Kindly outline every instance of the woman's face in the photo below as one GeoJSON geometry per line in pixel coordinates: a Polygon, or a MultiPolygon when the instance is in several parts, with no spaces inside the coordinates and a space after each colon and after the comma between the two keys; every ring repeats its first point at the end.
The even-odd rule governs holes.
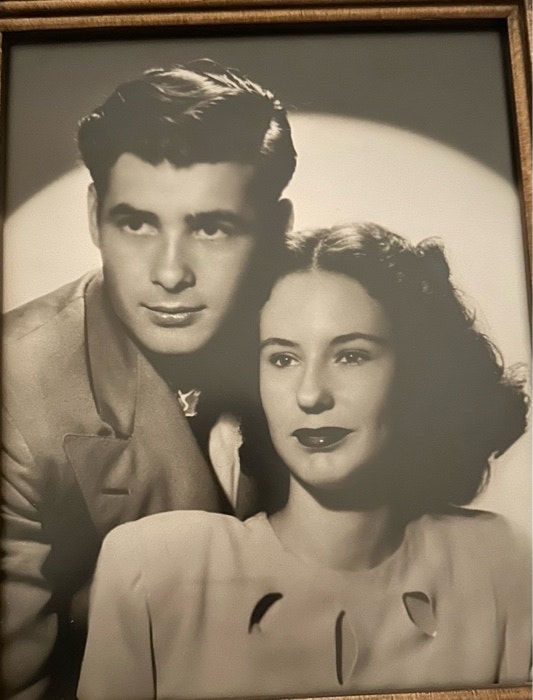
{"type": "Polygon", "coordinates": [[[395,369],[395,355],[392,345],[390,323],[381,305],[355,280],[342,274],[322,271],[309,271],[290,274],[276,283],[261,313],[260,327],[261,343],[260,376],[261,397],[273,443],[279,455],[296,478],[309,486],[331,489],[341,486],[359,469],[379,457],[389,438],[388,414],[395,369]]]}

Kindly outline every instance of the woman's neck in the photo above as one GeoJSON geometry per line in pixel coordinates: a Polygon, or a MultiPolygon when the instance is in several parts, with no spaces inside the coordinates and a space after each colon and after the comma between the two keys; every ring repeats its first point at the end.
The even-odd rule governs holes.
{"type": "Polygon", "coordinates": [[[390,510],[386,505],[367,510],[335,509],[318,499],[291,477],[288,501],[284,508],[276,513],[270,518],[273,529],[285,548],[304,561],[310,561],[331,569],[352,571],[370,569],[381,563],[397,549],[403,537],[403,530],[393,524],[390,510]]]}

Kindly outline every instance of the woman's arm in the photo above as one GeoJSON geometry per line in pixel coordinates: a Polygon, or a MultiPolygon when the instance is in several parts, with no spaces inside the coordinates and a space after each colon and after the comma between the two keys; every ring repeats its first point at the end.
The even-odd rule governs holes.
{"type": "Polygon", "coordinates": [[[143,581],[140,551],[136,523],[129,523],[115,529],[106,537],[99,557],[91,592],[89,615],[88,637],[78,689],[78,700],[100,700],[147,699],[156,697],[156,683],[152,651],[150,618],[143,581]]]}
{"type": "Polygon", "coordinates": [[[502,653],[498,679],[501,684],[521,684],[530,680],[531,668],[532,628],[532,597],[531,542],[529,537],[504,521],[503,535],[499,543],[499,551],[495,551],[495,560],[498,564],[498,579],[495,584],[497,598],[504,610],[505,620],[505,629],[502,641],[502,653]]]}

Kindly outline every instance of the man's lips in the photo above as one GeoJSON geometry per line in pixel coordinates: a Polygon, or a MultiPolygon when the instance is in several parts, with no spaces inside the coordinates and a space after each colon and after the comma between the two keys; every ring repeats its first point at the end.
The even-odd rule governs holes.
{"type": "Polygon", "coordinates": [[[339,427],[323,427],[315,429],[297,429],[291,434],[304,446],[311,449],[327,449],[339,443],[348,435],[353,432],[351,430],[339,427]]]}
{"type": "Polygon", "coordinates": [[[203,305],[189,306],[181,304],[179,305],[159,305],[155,304],[155,305],[144,304],[145,308],[155,311],[163,313],[174,314],[190,312],[194,312],[202,310],[205,306],[203,305]]]}
{"type": "Polygon", "coordinates": [[[191,306],[179,305],[170,306],[164,305],[150,305],[144,304],[143,306],[147,309],[154,322],[158,325],[168,327],[177,327],[186,326],[193,322],[196,315],[206,308],[204,305],[191,306]]]}

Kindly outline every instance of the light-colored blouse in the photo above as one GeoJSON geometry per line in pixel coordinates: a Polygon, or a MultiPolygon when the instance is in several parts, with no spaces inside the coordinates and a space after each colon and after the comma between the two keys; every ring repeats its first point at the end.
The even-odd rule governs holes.
{"type": "Polygon", "coordinates": [[[209,698],[363,693],[524,683],[528,678],[531,658],[531,581],[530,548],[500,515],[459,509],[452,514],[425,516],[408,524],[401,546],[376,568],[354,573],[306,564],[283,548],[264,513],[242,522],[230,516],[193,511],[164,513],[120,526],[106,537],[94,580],[87,645],[79,688],[79,700],[209,698]]]}

